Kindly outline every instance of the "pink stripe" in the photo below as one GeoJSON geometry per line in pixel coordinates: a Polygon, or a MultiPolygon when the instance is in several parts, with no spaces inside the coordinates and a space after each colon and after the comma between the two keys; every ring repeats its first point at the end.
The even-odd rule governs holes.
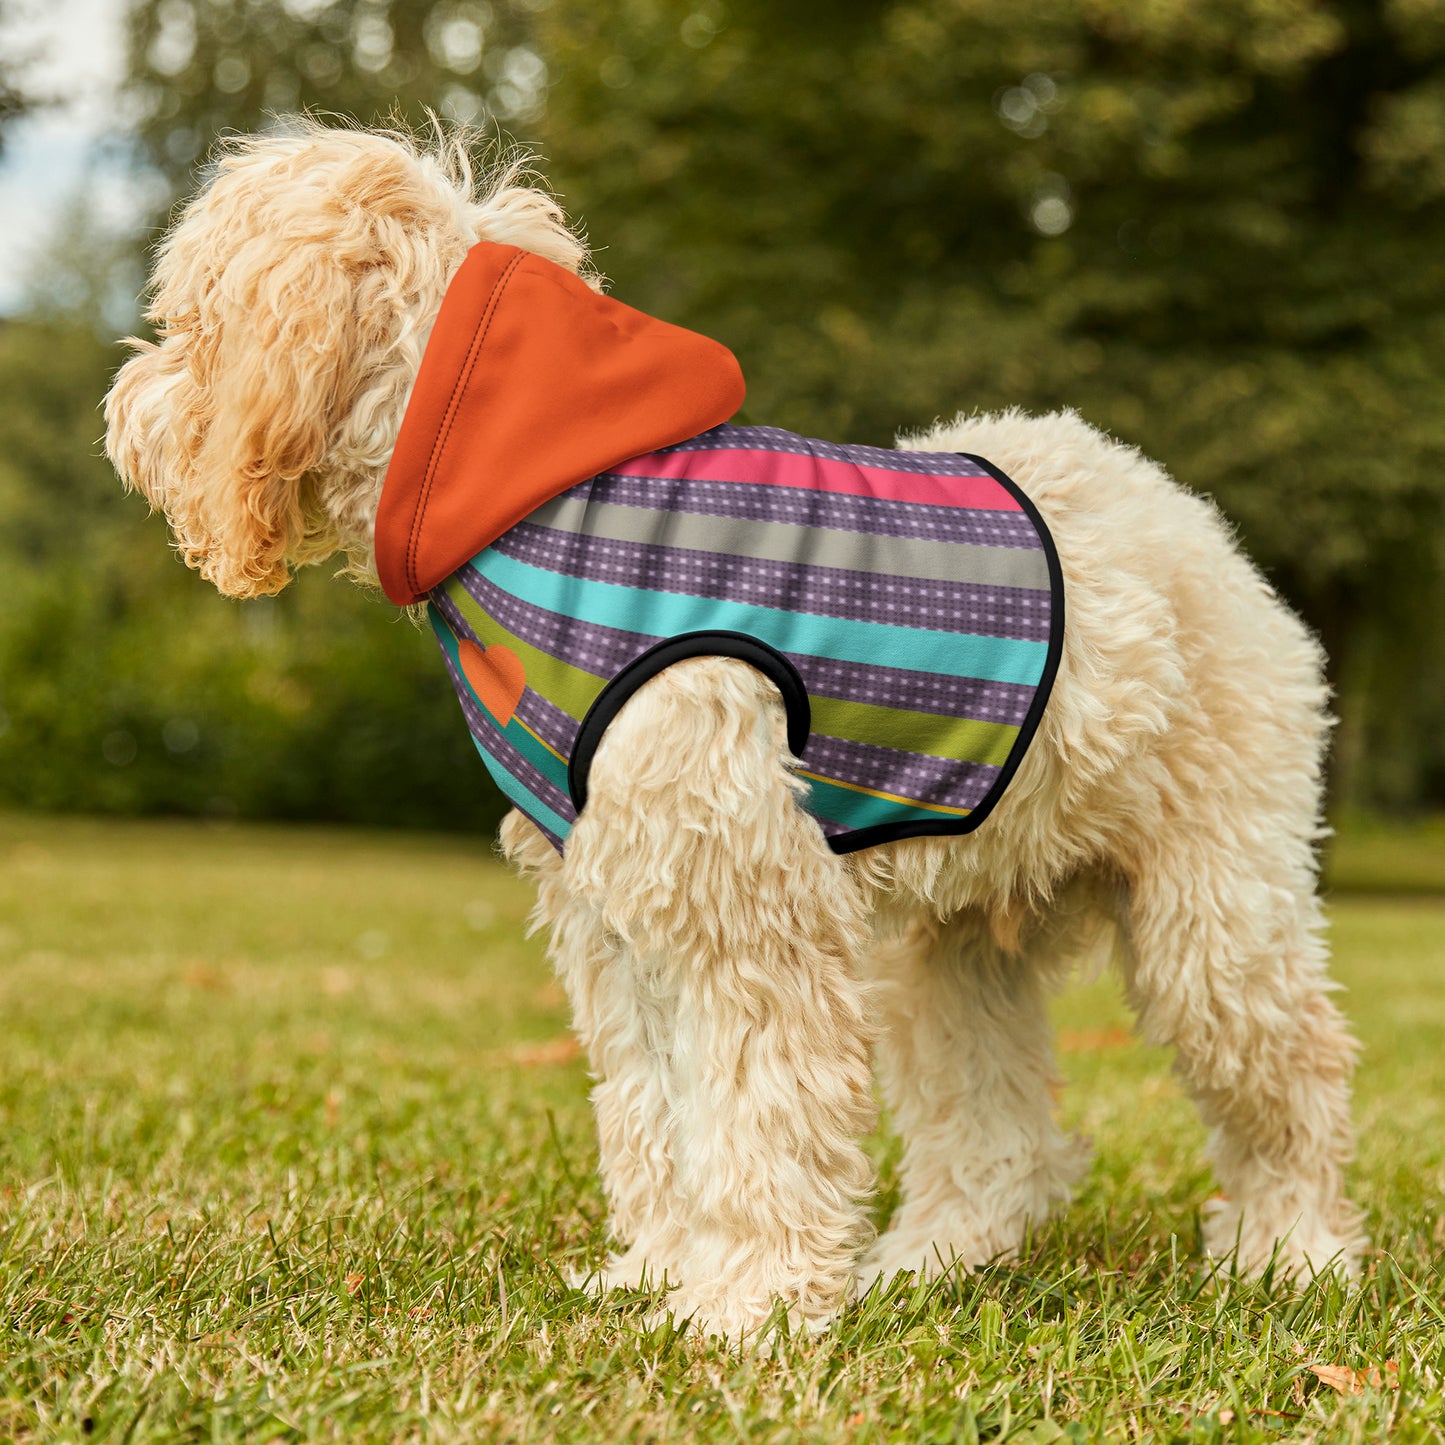
{"type": "Polygon", "coordinates": [[[672,478],[766,484],[870,497],[885,500],[981,510],[1019,512],[1020,504],[991,476],[939,476],[896,471],[847,462],[767,451],[722,448],[651,454],[609,468],[609,474],[645,477],[672,478]]]}

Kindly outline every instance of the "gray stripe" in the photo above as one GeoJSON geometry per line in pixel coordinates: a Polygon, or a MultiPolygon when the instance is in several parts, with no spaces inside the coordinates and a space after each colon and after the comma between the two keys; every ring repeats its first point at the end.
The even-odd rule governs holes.
{"type": "Polygon", "coordinates": [[[550,501],[529,515],[526,521],[550,529],[600,538],[795,564],[830,567],[889,576],[1045,590],[1050,586],[1046,556],[1041,550],[971,545],[686,513],[673,513],[607,504],[569,493],[550,501]]]}

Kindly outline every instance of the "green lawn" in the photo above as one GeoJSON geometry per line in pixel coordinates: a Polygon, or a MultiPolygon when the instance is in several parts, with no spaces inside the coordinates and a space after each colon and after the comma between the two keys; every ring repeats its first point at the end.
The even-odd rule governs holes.
{"type": "Polygon", "coordinates": [[[1326,874],[1327,887],[1340,891],[1398,896],[1413,895],[1445,895],[1445,817],[1429,817],[1409,823],[1387,823],[1367,818],[1354,818],[1342,825],[1330,844],[1326,874]]]}
{"type": "MultiPolygon", "coordinates": [[[[782,1344],[773,1359],[742,1358],[642,1324],[643,1296],[597,1303],[567,1286],[567,1270],[601,1250],[601,1218],[584,1071],[565,1044],[566,1008],[535,943],[521,939],[529,897],[480,843],[394,834],[0,818],[0,1439],[853,1440],[1445,1440],[1445,1311],[1439,1267],[1445,1240],[1445,899],[1345,895],[1346,885],[1384,887],[1378,849],[1340,858],[1331,908],[1339,975],[1365,1048],[1358,1084],[1360,1155],[1353,1182],[1377,1244],[1362,1288],[1274,1292],[1213,1280],[1197,1259],[1198,1207],[1213,1187],[1200,1161],[1201,1132],[1160,1056],[1131,1042],[1115,988],[1098,983],[1061,999],[1067,1118],[1094,1138],[1099,1158],[1074,1207],[1038,1235],[1019,1266],[868,1300],[821,1340],[782,1344]],[[1345,1397],[1317,1379],[1312,1365],[1380,1370],[1382,1384],[1345,1397]]],[[[892,1154],[880,1143],[886,1203],[892,1154]]]]}

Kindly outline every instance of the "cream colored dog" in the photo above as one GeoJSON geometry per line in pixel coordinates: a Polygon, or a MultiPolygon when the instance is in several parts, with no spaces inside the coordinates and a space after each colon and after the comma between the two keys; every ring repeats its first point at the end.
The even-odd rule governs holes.
{"type": "MultiPolygon", "coordinates": [[[[1355,1048],[1332,999],[1315,884],[1326,701],[1318,646],[1238,551],[1215,509],[1069,412],[1034,418],[1013,412],[956,419],[906,441],[909,447],[987,455],[1034,498],[1060,553],[1069,614],[1061,666],[1038,736],[987,825],[965,837],[908,840],[839,858],[801,807],[776,688],[743,661],[713,657],[677,663],[642,688],[612,724],[594,758],[588,803],[561,858],[517,812],[501,830],[507,857],[537,877],[539,908],[591,1067],[615,1254],[593,1278],[600,1287],[666,1281],[675,1317],[734,1339],[759,1330],[781,1299],[795,1322],[821,1328],[862,1282],[1006,1257],[1035,1222],[1066,1201],[1086,1157],[1053,1121],[1047,996],[1069,964],[1117,922],[1125,984],[1147,1040],[1175,1048],[1179,1071],[1213,1132],[1212,1159],[1226,1199],[1207,1219],[1206,1246],[1248,1271],[1354,1269],[1364,1240],[1341,1185],[1351,1146],[1348,1082],[1355,1048]],[[887,1103],[904,1138],[901,1208],[876,1241],[866,1211],[873,1174],[860,1142],[876,1123],[870,1056],[876,1048],[887,1103]]],[[[229,596],[252,597],[284,588],[294,567],[342,554],[356,579],[373,579],[372,530],[382,483],[422,353],[448,283],[477,239],[509,242],[581,273],[586,254],[550,198],[510,172],[478,190],[458,143],[429,152],[402,137],[302,125],[288,134],[232,142],[159,250],[151,311],[160,341],[136,343],[107,400],[108,451],[122,477],[167,515],[184,559],[229,596]]]]}

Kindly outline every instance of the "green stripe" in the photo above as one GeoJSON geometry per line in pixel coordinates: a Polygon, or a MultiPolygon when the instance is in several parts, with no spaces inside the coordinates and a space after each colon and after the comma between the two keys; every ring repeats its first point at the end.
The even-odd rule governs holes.
{"type": "Polygon", "coordinates": [[[445,585],[447,595],[461,612],[484,646],[503,644],[514,652],[523,664],[527,685],[573,719],[580,722],[607,680],[566,663],[543,652],[512,634],[486,612],[459,581],[452,577],[445,585]]]}
{"type": "Polygon", "coordinates": [[[1015,726],[915,712],[843,700],[810,696],[812,732],[820,735],[941,758],[1003,766],[1017,742],[1019,729],[1015,726]]]}
{"type": "Polygon", "coordinates": [[[905,804],[810,778],[804,778],[810,788],[808,809],[817,815],[856,830],[872,826],[910,821],[946,821],[963,822],[964,815],[957,810],[933,810],[921,804],[905,804]]]}

